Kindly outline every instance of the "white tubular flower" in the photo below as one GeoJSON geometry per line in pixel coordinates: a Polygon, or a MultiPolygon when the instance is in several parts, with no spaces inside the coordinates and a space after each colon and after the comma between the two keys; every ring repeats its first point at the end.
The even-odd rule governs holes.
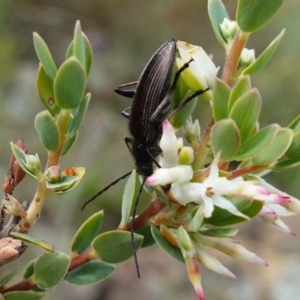
{"type": "Polygon", "coordinates": [[[221,275],[226,276],[232,279],[237,279],[237,277],[230,271],[224,266],[221,263],[217,258],[208,252],[202,247],[198,245],[194,245],[195,247],[197,260],[202,263],[205,267],[221,275]]]}
{"type": "Polygon", "coordinates": [[[163,123],[163,132],[162,137],[160,141],[160,147],[162,151],[163,155],[161,160],[161,164],[162,168],[167,168],[172,167],[176,165],[178,160],[177,139],[174,130],[172,126],[167,119],[163,123]]]}
{"type": "Polygon", "coordinates": [[[225,40],[229,40],[233,39],[236,34],[238,30],[238,25],[236,21],[232,21],[226,18],[225,17],[223,21],[220,25],[220,28],[224,37],[227,39],[225,40]]]}
{"type": "MultiPolygon", "coordinates": [[[[213,81],[218,71],[218,70],[210,58],[203,49],[203,48],[198,46],[192,45],[182,41],[177,41],[177,47],[181,58],[177,58],[176,60],[178,68],[182,67],[186,63],[192,59],[195,60],[190,63],[188,68],[182,72],[182,77],[193,92],[200,90],[204,90],[210,87],[212,87],[213,81]]],[[[208,99],[211,99],[212,94],[211,90],[202,95],[208,99]]]]}
{"type": "Polygon", "coordinates": [[[255,53],[254,49],[250,49],[244,48],[242,51],[240,59],[240,62],[241,66],[246,67],[253,63],[255,60],[255,53]]]}
{"type": "Polygon", "coordinates": [[[238,260],[245,261],[263,266],[268,266],[268,263],[259,257],[254,253],[249,251],[245,248],[239,244],[229,239],[225,238],[220,239],[220,238],[211,237],[205,236],[201,236],[201,241],[199,238],[199,242],[216,249],[238,260]]]}
{"type": "Polygon", "coordinates": [[[219,171],[217,165],[217,157],[211,165],[209,175],[203,183],[188,183],[184,185],[173,184],[171,190],[175,198],[180,204],[185,205],[191,202],[200,203],[198,204],[204,203],[202,213],[207,218],[211,216],[215,205],[227,210],[235,215],[248,219],[248,217],[238,211],[231,201],[225,198],[224,196],[245,196],[245,191],[250,191],[247,186],[252,186],[257,191],[262,190],[255,187],[251,181],[244,181],[239,178],[235,180],[229,180],[224,177],[219,177],[219,171]]]}
{"type": "Polygon", "coordinates": [[[161,168],[159,169],[154,173],[146,179],[146,184],[150,186],[161,185],[165,185],[173,183],[185,183],[191,180],[193,176],[193,171],[191,167],[189,166],[184,165],[180,165],[172,168],[161,168]]]}

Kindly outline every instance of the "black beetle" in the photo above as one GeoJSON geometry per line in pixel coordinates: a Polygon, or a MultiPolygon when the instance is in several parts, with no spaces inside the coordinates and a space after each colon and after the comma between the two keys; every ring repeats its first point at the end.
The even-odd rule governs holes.
{"type": "MultiPolygon", "coordinates": [[[[132,215],[131,234],[132,232],[132,245],[137,271],[138,277],[140,277],[133,237],[134,227],[134,223],[139,197],[144,185],[146,178],[153,174],[153,163],[160,167],[155,158],[162,152],[158,144],[162,134],[162,125],[163,121],[172,115],[194,98],[208,90],[202,90],[198,91],[186,99],[176,110],[172,112],[172,104],[170,97],[174,90],[181,72],[188,67],[191,60],[185,64],[176,73],[172,84],[171,81],[174,67],[176,52],[176,41],[172,39],[165,42],[152,56],[143,71],[138,82],[134,82],[122,85],[115,89],[117,93],[126,97],[133,98],[132,106],[124,110],[122,114],[129,119],[129,131],[132,137],[126,137],[125,142],[133,156],[138,173],[143,176],[143,181],[138,193],[135,203],[132,215]],[[127,88],[131,86],[137,88],[127,88]]],[[[120,180],[128,176],[131,172],[117,179],[85,203],[82,209],[90,202],[120,180]]]]}

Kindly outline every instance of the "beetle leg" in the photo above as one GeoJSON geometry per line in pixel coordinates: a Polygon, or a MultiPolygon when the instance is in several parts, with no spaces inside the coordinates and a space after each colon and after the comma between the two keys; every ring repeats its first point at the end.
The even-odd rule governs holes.
{"type": "Polygon", "coordinates": [[[131,111],[131,107],[129,107],[127,108],[122,111],[122,115],[126,118],[129,119],[131,111]]]}
{"type": "Polygon", "coordinates": [[[150,123],[154,123],[160,120],[167,119],[170,113],[172,105],[170,98],[174,91],[178,80],[180,75],[185,69],[189,67],[189,64],[193,61],[195,60],[191,59],[181,67],[176,73],[172,84],[166,95],[160,104],[156,109],[152,115],[149,121],[150,123]]]}
{"type": "Polygon", "coordinates": [[[138,81],[134,81],[134,82],[127,83],[119,86],[116,88],[115,87],[115,92],[120,95],[125,96],[123,97],[133,98],[135,94],[136,86],[138,85],[138,81]]]}

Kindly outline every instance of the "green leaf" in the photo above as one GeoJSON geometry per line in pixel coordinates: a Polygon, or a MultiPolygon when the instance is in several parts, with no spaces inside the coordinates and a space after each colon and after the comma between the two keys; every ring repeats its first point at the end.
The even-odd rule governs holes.
{"type": "Polygon", "coordinates": [[[291,143],[293,138],[293,130],[292,130],[288,128],[281,128],[277,133],[276,135],[268,145],[264,149],[264,151],[254,156],[253,156],[251,160],[253,165],[261,166],[266,165],[267,165],[274,162],[284,155],[291,143]]]}
{"type": "Polygon", "coordinates": [[[60,144],[59,130],[58,129],[54,119],[48,110],[44,110],[36,115],[35,122],[35,127],[41,143],[47,150],[51,151],[55,151],[59,148],[60,144]]]}
{"type": "Polygon", "coordinates": [[[72,56],[65,61],[61,66],[57,72],[54,82],[54,93],[57,104],[60,108],[65,109],[73,109],[79,106],[83,98],[86,86],[86,79],[85,72],[79,61],[74,57],[72,56]]]}
{"type": "Polygon", "coordinates": [[[126,224],[127,224],[130,217],[133,205],[135,201],[135,197],[136,177],[136,170],[133,170],[131,174],[126,183],[123,194],[122,199],[121,220],[119,227],[124,228],[126,224]]]}
{"type": "Polygon", "coordinates": [[[216,237],[218,237],[223,238],[221,237],[231,238],[237,235],[238,229],[226,228],[216,228],[218,229],[213,229],[201,230],[200,233],[202,235],[216,237]]]}
{"type": "Polygon", "coordinates": [[[116,267],[113,265],[103,262],[95,261],[91,261],[87,263],[83,265],[82,265],[68,273],[66,280],[71,283],[77,285],[85,285],[98,283],[102,281],[108,277],[115,271],[116,267]]]}
{"type": "Polygon", "coordinates": [[[299,131],[295,134],[294,134],[292,142],[290,146],[285,154],[287,157],[293,159],[293,158],[297,159],[297,157],[300,161],[300,131],[299,131]]]}
{"type": "Polygon", "coordinates": [[[37,260],[35,264],[35,268],[34,272],[36,279],[37,284],[39,288],[45,289],[49,289],[55,286],[61,282],[64,278],[68,271],[69,266],[70,262],[70,257],[62,252],[56,252],[52,253],[46,253],[40,256],[37,260]]]}
{"type": "Polygon", "coordinates": [[[151,230],[151,226],[145,226],[136,231],[136,233],[144,237],[142,245],[142,248],[150,247],[156,243],[152,235],[151,230]]]}
{"type": "Polygon", "coordinates": [[[73,49],[73,54],[79,61],[84,68],[85,68],[86,63],[85,62],[85,47],[81,29],[80,23],[81,22],[77,20],[75,25],[74,36],[73,42],[74,40],[73,49]]]}
{"type": "Polygon", "coordinates": [[[70,149],[73,145],[77,138],[78,134],[78,131],[77,133],[67,140],[64,144],[62,150],[61,155],[65,155],[70,149]]]}
{"type": "Polygon", "coordinates": [[[46,73],[44,68],[41,63],[39,66],[37,77],[37,81],[36,81],[38,93],[41,100],[45,107],[48,109],[52,116],[53,116],[57,115],[60,111],[60,109],[57,105],[55,101],[53,87],[53,81],[46,73]]]}
{"type": "Polygon", "coordinates": [[[223,22],[224,18],[230,19],[230,18],[222,1],[220,0],[209,0],[208,3],[208,12],[210,20],[212,24],[213,29],[216,36],[221,45],[225,45],[227,42],[223,35],[222,30],[221,32],[220,24],[223,22]]]}
{"type": "Polygon", "coordinates": [[[13,154],[21,168],[29,175],[35,178],[36,178],[41,175],[40,166],[40,162],[39,158],[37,154],[35,155],[36,156],[24,154],[26,153],[15,144],[11,142],[12,143],[10,143],[13,154]]]}
{"type": "Polygon", "coordinates": [[[19,271],[17,270],[15,271],[13,271],[7,274],[7,275],[0,279],[0,288],[10,281],[19,271]]]}
{"type": "Polygon", "coordinates": [[[213,152],[215,157],[221,150],[220,160],[225,161],[232,161],[238,152],[240,144],[240,136],[239,131],[234,121],[230,119],[223,119],[223,120],[216,122],[212,128],[211,133],[211,140],[213,152]]]}
{"type": "Polygon", "coordinates": [[[239,129],[242,142],[246,140],[254,130],[255,126],[260,114],[261,108],[261,99],[259,93],[257,89],[252,89],[246,93],[237,100],[232,107],[229,113],[229,118],[231,118],[235,121],[237,126],[239,129]]]}
{"type": "Polygon", "coordinates": [[[300,131],[300,115],[298,115],[289,125],[288,127],[294,130],[294,133],[296,133],[300,131]]]}
{"type": "Polygon", "coordinates": [[[230,95],[228,107],[228,111],[230,111],[232,107],[239,98],[249,91],[250,91],[251,87],[250,77],[248,76],[240,76],[237,82],[232,89],[230,95]]]}
{"type": "Polygon", "coordinates": [[[36,53],[40,61],[44,68],[46,73],[50,78],[53,81],[56,75],[57,69],[57,68],[47,45],[41,37],[35,32],[33,34],[33,40],[36,53]]]}
{"type": "Polygon", "coordinates": [[[34,276],[34,270],[35,264],[37,259],[33,259],[35,260],[30,261],[26,267],[24,271],[23,277],[25,280],[30,278],[33,274],[34,276]]]}
{"type": "Polygon", "coordinates": [[[31,236],[27,234],[25,234],[18,232],[11,232],[10,235],[15,238],[41,247],[46,250],[49,251],[53,252],[54,250],[54,246],[49,243],[41,239],[36,238],[31,236]]]}
{"type": "Polygon", "coordinates": [[[216,77],[214,82],[213,89],[213,99],[212,103],[213,109],[213,115],[214,119],[216,122],[220,120],[225,119],[228,117],[228,103],[231,89],[230,88],[225,82],[220,79],[216,77]]]}
{"type": "Polygon", "coordinates": [[[235,159],[238,160],[242,160],[250,158],[254,155],[256,155],[260,153],[273,139],[280,128],[280,126],[276,124],[273,124],[261,129],[245,141],[240,147],[238,154],[235,159]]]}
{"type": "Polygon", "coordinates": [[[243,70],[242,74],[245,75],[247,74],[252,75],[256,73],[262,69],[268,62],[272,57],[276,50],[285,32],[284,28],[280,33],[270,44],[256,60],[246,68],[243,70]]]}
{"type": "MultiPolygon", "coordinates": [[[[232,214],[228,211],[221,208],[217,206],[215,206],[211,217],[210,218],[206,218],[204,219],[204,223],[213,225],[214,226],[228,226],[246,221],[247,220],[243,218],[232,214]]],[[[247,199],[233,199],[232,201],[239,211],[250,218],[251,219],[259,213],[262,208],[264,204],[262,201],[259,201],[255,200],[251,201],[247,199]]]]}
{"type": "MultiPolygon", "coordinates": [[[[133,252],[131,244],[131,234],[132,233],[118,230],[109,231],[99,235],[100,236],[96,237],[92,243],[92,246],[98,254],[101,259],[106,262],[111,263],[119,263],[125,261],[129,259],[133,256],[133,252]]],[[[139,234],[134,234],[134,243],[137,251],[141,246],[143,241],[143,236],[137,235],[139,234]]]]}
{"type": "Polygon", "coordinates": [[[99,211],[93,215],[83,223],[74,236],[71,248],[73,253],[79,254],[83,252],[89,247],[90,247],[93,240],[98,234],[100,230],[104,213],[103,211],[99,211]]]}
{"type": "MultiPolygon", "coordinates": [[[[83,41],[84,39],[85,55],[85,66],[86,76],[88,77],[91,68],[93,57],[92,48],[90,43],[88,39],[82,31],[83,41]]],[[[72,41],[67,50],[66,57],[67,58],[68,58],[74,55],[73,47],[74,41],[72,41]]]]}
{"type": "Polygon", "coordinates": [[[154,190],[156,194],[164,204],[170,207],[171,207],[171,202],[169,198],[166,194],[162,187],[157,185],[158,186],[154,186],[154,190]]]}
{"type": "MultiPolygon", "coordinates": [[[[176,130],[180,128],[185,124],[187,120],[194,110],[198,101],[199,97],[195,97],[184,106],[172,117],[171,118],[170,122],[174,128],[176,130]]],[[[182,102],[184,102],[186,98],[190,96],[194,93],[191,91],[189,91],[186,96],[186,97],[183,98],[182,102]]]]}
{"type": "Polygon", "coordinates": [[[284,0],[250,0],[252,1],[246,0],[239,0],[236,15],[236,19],[241,30],[245,32],[252,32],[256,31],[266,25],[271,19],[275,14],[282,4],[284,0]]]}
{"type": "Polygon", "coordinates": [[[285,171],[285,170],[300,166],[300,162],[299,158],[295,158],[293,159],[285,159],[281,160],[275,164],[276,165],[272,167],[272,170],[279,171],[285,171]]]}
{"type": "Polygon", "coordinates": [[[46,183],[46,187],[50,189],[53,189],[55,193],[60,194],[68,192],[69,190],[73,188],[78,184],[81,179],[79,176],[63,176],[60,182],[56,183],[52,183],[48,181],[46,183]]]}
{"type": "Polygon", "coordinates": [[[5,293],[4,298],[6,300],[38,300],[43,298],[44,297],[44,293],[42,293],[31,291],[13,291],[15,292],[11,292],[5,293]]]}
{"type": "Polygon", "coordinates": [[[84,98],[76,110],[74,116],[70,122],[68,127],[67,134],[68,138],[70,138],[74,136],[77,132],[81,124],[86,112],[91,98],[91,94],[89,92],[84,98]]]}
{"type": "Polygon", "coordinates": [[[159,229],[154,226],[151,226],[151,229],[152,235],[158,245],[165,251],[170,255],[182,262],[184,262],[184,259],[182,253],[180,249],[173,246],[169,244],[166,240],[161,234],[159,230],[159,229]]]}

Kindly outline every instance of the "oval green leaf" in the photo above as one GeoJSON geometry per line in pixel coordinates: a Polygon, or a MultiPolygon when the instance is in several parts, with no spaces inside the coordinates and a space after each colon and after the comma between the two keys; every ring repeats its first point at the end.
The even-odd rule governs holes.
{"type": "Polygon", "coordinates": [[[240,136],[239,131],[234,121],[230,119],[223,119],[223,120],[216,122],[212,128],[211,133],[211,139],[213,152],[215,157],[220,151],[221,153],[220,160],[225,161],[232,161],[238,152],[240,144],[240,136]]]}
{"type": "MultiPolygon", "coordinates": [[[[204,223],[213,225],[214,226],[228,226],[239,223],[247,221],[246,219],[232,214],[228,211],[216,206],[215,206],[211,217],[210,218],[206,218],[204,219],[204,223]]],[[[257,215],[261,210],[263,206],[264,202],[255,200],[251,201],[247,199],[233,199],[232,202],[241,213],[247,216],[251,219],[257,215]]]]}
{"type": "Polygon", "coordinates": [[[238,229],[226,228],[216,228],[218,229],[213,229],[201,230],[200,233],[202,235],[216,237],[221,237],[232,238],[237,235],[238,229]]]}
{"type": "Polygon", "coordinates": [[[47,150],[51,151],[55,151],[59,148],[60,144],[59,130],[58,129],[54,119],[48,110],[44,110],[36,115],[35,122],[35,127],[41,143],[47,150]]]}
{"type": "Polygon", "coordinates": [[[83,223],[74,236],[72,243],[71,249],[73,253],[79,254],[83,252],[89,247],[90,247],[93,240],[98,234],[101,228],[104,213],[103,211],[99,211],[93,215],[83,223]]]}
{"type": "Polygon", "coordinates": [[[278,131],[276,135],[268,145],[264,149],[264,151],[254,156],[253,156],[251,160],[253,165],[261,166],[266,165],[267,165],[274,162],[284,155],[287,150],[291,144],[293,137],[293,130],[292,130],[288,128],[283,128],[279,130],[278,131]]]}
{"type": "Polygon", "coordinates": [[[85,47],[81,29],[80,23],[81,22],[77,20],[75,26],[74,32],[74,36],[73,41],[74,41],[73,48],[73,54],[79,61],[84,68],[85,68],[86,63],[85,60],[85,47]]]}
{"type": "Polygon", "coordinates": [[[230,94],[228,106],[228,111],[230,111],[235,102],[247,92],[251,89],[251,85],[250,78],[249,76],[240,76],[238,79],[238,80],[232,89],[230,94]]]}
{"type": "Polygon", "coordinates": [[[242,142],[246,140],[254,130],[255,126],[260,114],[261,110],[261,99],[259,93],[257,89],[252,89],[239,98],[234,104],[231,109],[229,113],[229,118],[233,119],[236,123],[236,124],[239,129],[242,142]]]}
{"type": "Polygon", "coordinates": [[[86,79],[85,72],[79,61],[74,57],[72,56],[65,61],[61,66],[57,72],[54,82],[54,93],[57,104],[61,109],[73,109],[79,106],[83,98],[86,86],[86,79]]]}
{"type": "Polygon", "coordinates": [[[17,161],[20,166],[26,173],[27,174],[35,178],[36,178],[40,175],[41,175],[40,167],[40,163],[39,158],[37,154],[35,155],[35,159],[36,163],[35,166],[29,166],[27,162],[27,158],[28,158],[27,154],[25,154],[23,150],[18,147],[19,146],[15,144],[11,142],[12,143],[10,143],[13,154],[15,157],[17,161]]]}
{"type": "Polygon", "coordinates": [[[288,128],[290,128],[294,130],[294,133],[296,133],[300,131],[300,115],[299,115],[289,124],[288,128]]]}
{"type": "Polygon", "coordinates": [[[27,234],[25,234],[18,232],[11,232],[11,236],[20,240],[31,243],[32,244],[39,246],[48,251],[53,252],[54,250],[54,246],[49,243],[41,239],[36,238],[31,236],[27,234]]]}
{"type": "Polygon", "coordinates": [[[278,10],[282,4],[284,0],[250,0],[252,1],[246,0],[239,0],[236,15],[236,19],[241,30],[245,32],[252,32],[256,31],[264,26],[268,23],[278,10]]]}
{"type": "Polygon", "coordinates": [[[230,88],[225,82],[220,79],[216,77],[214,82],[213,89],[213,99],[212,103],[213,109],[213,115],[214,119],[216,122],[220,120],[225,119],[228,117],[228,103],[231,89],[230,88]]]}
{"type": "Polygon", "coordinates": [[[26,267],[24,271],[23,277],[25,280],[30,278],[33,274],[34,276],[34,271],[35,263],[37,259],[33,259],[35,260],[30,261],[26,267]]]}
{"type": "Polygon", "coordinates": [[[151,226],[145,226],[136,231],[136,233],[143,236],[144,237],[142,245],[142,248],[150,247],[156,243],[152,235],[151,230],[151,226]]]}
{"type": "Polygon", "coordinates": [[[67,140],[64,144],[62,150],[61,155],[65,155],[67,152],[68,154],[68,152],[75,142],[77,140],[78,132],[77,133],[67,140]]]}
{"type": "Polygon", "coordinates": [[[249,138],[243,143],[241,145],[238,154],[235,159],[238,160],[242,160],[250,158],[254,155],[256,155],[260,153],[273,139],[280,128],[280,126],[276,124],[272,124],[262,129],[261,129],[249,138]]]}
{"type": "Polygon", "coordinates": [[[293,159],[299,159],[300,161],[300,131],[295,134],[294,134],[292,142],[290,146],[285,154],[288,158],[293,159]]]}
{"type": "Polygon", "coordinates": [[[89,92],[84,98],[76,110],[74,115],[70,122],[68,127],[67,134],[68,138],[70,138],[74,136],[77,132],[81,124],[86,112],[91,98],[91,94],[89,92]]]}
{"type": "MultiPolygon", "coordinates": [[[[88,77],[91,67],[93,58],[93,54],[91,45],[88,39],[82,31],[83,41],[84,39],[85,55],[85,66],[86,76],[88,77]]],[[[66,57],[67,58],[68,58],[74,55],[73,46],[74,41],[72,41],[67,50],[66,57]]]]}
{"type": "Polygon", "coordinates": [[[223,35],[221,30],[220,25],[224,20],[224,18],[230,19],[225,7],[221,0],[209,0],[208,3],[208,11],[209,17],[213,27],[214,32],[220,44],[224,46],[227,42],[223,35]]]}
{"type": "MultiPolygon", "coordinates": [[[[129,259],[133,256],[133,252],[131,244],[131,233],[123,231],[115,230],[116,231],[111,231],[103,233],[96,237],[92,243],[92,246],[98,254],[101,259],[106,262],[111,263],[119,263],[125,261],[129,259]]],[[[134,234],[134,243],[137,251],[141,246],[143,241],[143,236],[137,235],[139,234],[134,234]]]]}
{"type": "Polygon", "coordinates": [[[40,61],[44,68],[46,73],[50,78],[53,81],[56,75],[57,69],[57,68],[47,45],[43,39],[35,32],[33,34],[33,40],[36,53],[40,61]]]}
{"type": "Polygon", "coordinates": [[[55,286],[64,280],[65,275],[67,274],[70,262],[70,257],[62,252],[55,252],[53,253],[46,253],[40,256],[37,260],[35,264],[35,268],[34,272],[36,280],[38,287],[43,289],[47,289],[51,288],[55,286]]]}
{"type": "Polygon", "coordinates": [[[127,224],[130,217],[133,205],[135,201],[135,197],[136,177],[136,170],[133,170],[125,185],[124,192],[122,198],[121,220],[119,227],[124,228],[126,224],[127,224]]]}
{"type": "Polygon", "coordinates": [[[4,298],[6,300],[37,300],[42,299],[45,295],[46,294],[37,292],[29,291],[13,291],[15,292],[11,292],[5,293],[4,298]]]}
{"type": "Polygon", "coordinates": [[[86,285],[98,283],[102,281],[108,277],[114,272],[116,268],[114,265],[103,262],[95,261],[91,261],[87,263],[83,265],[82,265],[68,273],[66,280],[71,283],[77,285],[86,285]]]}
{"type": "Polygon", "coordinates": [[[272,167],[272,170],[279,171],[283,171],[296,167],[300,166],[300,161],[297,157],[296,159],[285,159],[281,160],[275,164],[276,165],[272,167]]]}
{"type": "Polygon", "coordinates": [[[280,33],[270,44],[256,60],[246,68],[243,70],[242,74],[245,75],[247,74],[252,75],[256,73],[262,69],[268,62],[272,57],[276,50],[285,32],[284,28],[280,33]]]}
{"type": "Polygon", "coordinates": [[[55,101],[53,87],[53,80],[49,77],[45,71],[44,67],[40,63],[37,76],[37,83],[36,81],[38,93],[41,100],[45,107],[48,109],[52,116],[53,116],[57,115],[60,111],[60,109],[57,105],[55,101]]]}
{"type": "Polygon", "coordinates": [[[180,249],[173,246],[169,244],[166,240],[161,234],[159,230],[159,229],[154,226],[151,226],[151,229],[152,235],[158,245],[165,251],[170,255],[178,260],[182,262],[184,262],[184,259],[182,253],[180,249]]]}

